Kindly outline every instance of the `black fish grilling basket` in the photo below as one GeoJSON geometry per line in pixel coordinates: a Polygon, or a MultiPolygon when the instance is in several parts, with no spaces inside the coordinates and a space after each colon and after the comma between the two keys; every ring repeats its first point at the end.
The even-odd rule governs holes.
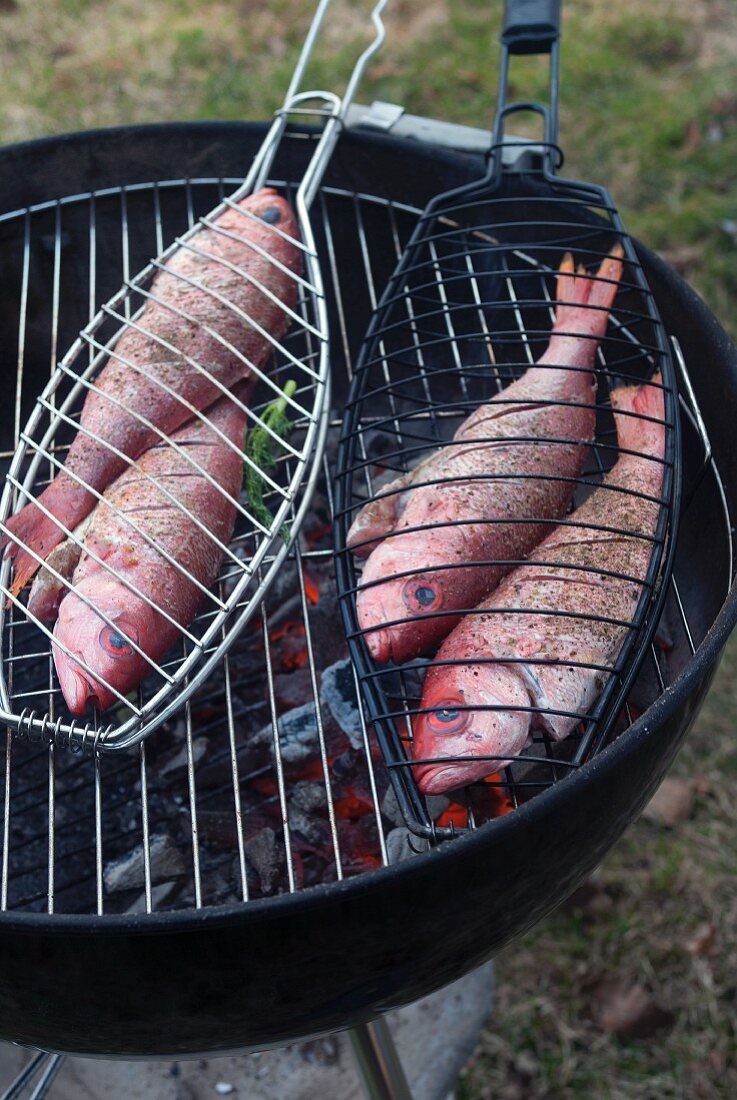
{"type": "MultiPolygon", "coordinates": [[[[444,837],[499,813],[499,790],[513,807],[587,762],[630,725],[638,709],[630,691],[646,654],[653,654],[654,675],[663,683],[654,636],[666,602],[679,512],[679,434],[676,369],[680,348],[668,338],[640,262],[606,189],[557,177],[563,158],[556,140],[560,2],[523,3],[507,0],[503,33],[498,106],[484,178],[438,195],[425,209],[370,322],[349,392],[337,461],[336,496],[336,566],[342,613],[367,712],[378,736],[407,825],[423,837],[444,837]],[[632,619],[618,623],[625,636],[616,658],[596,668],[604,686],[589,713],[581,713],[573,734],[558,744],[541,728],[515,764],[505,766],[503,757],[487,757],[491,773],[497,760],[502,771],[463,792],[466,818],[435,821],[413,779],[413,763],[459,760],[451,755],[423,759],[412,752],[413,722],[423,713],[422,687],[434,650],[401,664],[378,664],[367,647],[368,627],[359,621],[356,601],[362,585],[360,559],[349,547],[351,526],[361,508],[425,457],[452,444],[455,432],[472,412],[525,373],[547,348],[555,315],[556,273],[567,252],[595,279],[598,266],[620,245],[625,260],[607,331],[596,353],[595,437],[573,495],[573,512],[562,521],[575,526],[575,510],[602,481],[619,454],[610,398],[613,388],[661,377],[665,442],[662,484],[655,530],[641,533],[651,544],[649,563],[632,619]],[[521,53],[550,55],[549,102],[507,101],[510,58],[521,53]],[[543,139],[511,139],[507,129],[532,113],[543,121],[543,139]]],[[[580,440],[520,436],[505,441],[531,448],[544,442],[580,447],[580,440]]],[[[559,520],[535,514],[515,516],[511,522],[552,529],[559,520]]],[[[509,515],[476,515],[444,523],[509,524],[509,515]]],[[[521,463],[503,471],[503,479],[541,477],[556,481],[556,475],[532,473],[521,463]]],[[[430,482],[439,493],[459,480],[435,465],[430,482]]],[[[473,567],[522,565],[517,554],[508,560],[473,560],[473,567]]],[[[553,716],[567,713],[529,701],[530,706],[513,708],[553,716]]],[[[423,577],[454,565],[411,563],[423,577]]],[[[402,534],[433,533],[433,523],[402,527],[402,534]]],[[[448,612],[412,610],[416,623],[448,612]]],[[[391,572],[369,582],[376,588],[393,579],[391,572]]],[[[540,609],[539,614],[565,616],[565,611],[540,609]]],[[[414,573],[408,568],[393,575],[398,581],[414,573]]],[[[503,709],[499,703],[473,709],[503,709]]],[[[479,654],[478,663],[496,660],[479,654]]]]}

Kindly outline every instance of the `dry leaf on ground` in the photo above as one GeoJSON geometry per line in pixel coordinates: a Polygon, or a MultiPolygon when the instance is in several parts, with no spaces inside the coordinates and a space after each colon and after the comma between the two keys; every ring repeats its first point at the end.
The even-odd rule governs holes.
{"type": "Polygon", "coordinates": [[[655,996],[638,983],[619,976],[605,976],[591,989],[592,1001],[592,1015],[595,1025],[601,1030],[623,1039],[645,1039],[664,1027],[670,1027],[675,1019],[674,1014],[659,1003],[655,996]]]}
{"type": "Polygon", "coordinates": [[[703,922],[696,930],[693,936],[686,942],[686,949],[690,954],[701,957],[706,957],[714,954],[717,946],[717,927],[711,922],[703,922]]]}
{"type": "Polygon", "coordinates": [[[683,779],[667,777],[643,811],[643,817],[658,824],[673,827],[689,818],[693,809],[694,797],[692,782],[683,779]]]}

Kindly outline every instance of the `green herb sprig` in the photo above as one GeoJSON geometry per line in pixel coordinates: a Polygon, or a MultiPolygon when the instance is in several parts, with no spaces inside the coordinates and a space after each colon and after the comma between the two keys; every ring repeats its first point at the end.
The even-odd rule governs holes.
{"type": "MultiPolygon", "coordinates": [[[[267,486],[262,473],[275,469],[278,441],[287,439],[294,426],[287,413],[287,402],[297,390],[297,382],[289,379],[283,389],[283,395],[268,406],[260,417],[260,424],[249,433],[246,445],[246,455],[251,461],[245,464],[245,475],[244,482],[250,510],[254,516],[264,527],[269,528],[273,522],[273,516],[264,502],[264,492],[267,486]]],[[[285,523],[280,530],[281,537],[286,542],[289,537],[289,526],[285,523]]]]}

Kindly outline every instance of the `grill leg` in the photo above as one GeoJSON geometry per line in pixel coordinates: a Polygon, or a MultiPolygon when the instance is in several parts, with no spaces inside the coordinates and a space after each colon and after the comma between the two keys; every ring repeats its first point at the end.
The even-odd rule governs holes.
{"type": "Polygon", "coordinates": [[[13,1082],[0,1096],[0,1100],[16,1100],[39,1070],[43,1071],[39,1080],[29,1100],[44,1100],[52,1084],[64,1061],[64,1055],[53,1055],[39,1051],[21,1071],[13,1082]]]}
{"type": "Polygon", "coordinates": [[[358,1026],[348,1031],[357,1065],[359,1075],[369,1100],[412,1100],[407,1080],[392,1037],[385,1020],[379,1019],[371,1023],[358,1026]]]}

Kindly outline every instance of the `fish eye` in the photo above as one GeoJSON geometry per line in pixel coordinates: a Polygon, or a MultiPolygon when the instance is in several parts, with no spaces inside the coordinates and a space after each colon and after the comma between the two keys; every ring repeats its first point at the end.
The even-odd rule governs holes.
{"type": "MultiPolygon", "coordinates": [[[[109,655],[113,657],[120,657],[129,656],[133,653],[133,649],[127,637],[117,629],[106,624],[102,629],[99,636],[99,642],[104,651],[109,655]]],[[[132,639],[136,640],[134,631],[127,629],[127,632],[132,639]]]]}
{"type": "Polygon", "coordinates": [[[441,703],[425,715],[426,722],[431,731],[443,734],[459,733],[467,725],[471,715],[470,711],[457,709],[461,700],[448,700],[441,703]]]}
{"type": "Polygon", "coordinates": [[[439,609],[442,604],[442,593],[438,588],[424,580],[412,579],[405,584],[402,591],[403,601],[409,610],[421,612],[439,609]]]}
{"type": "Polygon", "coordinates": [[[261,219],[268,224],[278,224],[281,220],[281,211],[276,207],[270,207],[260,215],[261,219]]]}

